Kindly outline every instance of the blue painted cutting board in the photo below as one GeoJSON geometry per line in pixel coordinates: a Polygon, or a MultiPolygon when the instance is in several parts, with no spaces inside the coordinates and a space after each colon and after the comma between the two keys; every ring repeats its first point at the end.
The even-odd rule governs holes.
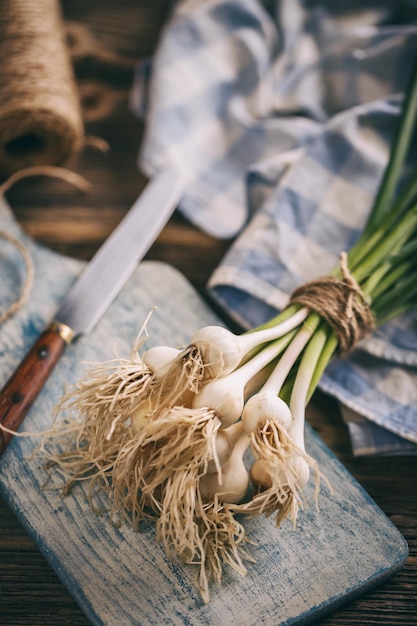
{"type": "MultiPolygon", "coordinates": [[[[303,624],[315,619],[383,580],[403,565],[408,553],[406,542],[389,520],[309,427],[306,444],[309,453],[316,458],[336,489],[333,498],[323,489],[320,500],[320,513],[312,506],[300,513],[296,531],[288,520],[277,530],[272,519],[257,519],[246,524],[249,536],[255,543],[249,550],[257,563],[248,564],[248,575],[244,578],[226,569],[222,587],[212,586],[210,603],[204,606],[194,585],[195,569],[173,564],[166,558],[151,529],[139,534],[127,526],[117,530],[90,511],[82,487],[77,487],[67,498],[41,488],[44,475],[30,455],[36,438],[15,438],[0,460],[1,491],[9,504],[92,623],[109,626],[186,625],[190,626],[236,624],[240,626],[303,624]]],[[[179,272],[166,265],[154,262],[143,262],[91,335],[82,338],[69,348],[34,405],[24,424],[24,430],[34,432],[45,430],[51,424],[51,411],[66,386],[81,377],[85,363],[113,358],[116,350],[119,356],[127,357],[138,330],[152,307],[157,307],[148,326],[150,336],[148,346],[162,343],[175,346],[187,343],[193,331],[208,323],[218,323],[216,317],[179,272]]],[[[0,328],[0,384],[4,383],[46,322],[51,319],[62,296],[82,267],[81,263],[55,254],[33,243],[22,234],[5,202],[0,199],[0,226],[24,240],[35,262],[35,283],[27,305],[0,328]]],[[[16,293],[23,270],[17,253],[7,244],[0,242],[0,310],[4,309],[16,293]]]]}

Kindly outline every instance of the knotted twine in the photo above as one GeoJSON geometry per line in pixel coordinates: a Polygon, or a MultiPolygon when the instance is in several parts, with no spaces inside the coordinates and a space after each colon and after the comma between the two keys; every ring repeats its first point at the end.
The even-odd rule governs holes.
{"type": "Polygon", "coordinates": [[[372,312],[359,284],[348,269],[346,252],[341,252],[340,257],[340,265],[341,277],[327,276],[305,283],[293,291],[290,299],[291,303],[298,303],[318,313],[329,325],[336,334],[338,338],[340,354],[345,354],[352,350],[356,344],[375,328],[375,322],[372,312]]]}
{"type": "Polygon", "coordinates": [[[0,4],[0,173],[8,175],[22,168],[33,165],[57,165],[63,163],[83,145],[83,128],[80,106],[70,58],[66,43],[62,17],[58,0],[2,0],[0,4]]]}

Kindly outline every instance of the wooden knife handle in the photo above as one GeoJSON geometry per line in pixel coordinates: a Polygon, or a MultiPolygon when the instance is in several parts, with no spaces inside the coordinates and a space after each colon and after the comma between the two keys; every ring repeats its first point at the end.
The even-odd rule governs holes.
{"type": "MultiPolygon", "coordinates": [[[[0,392],[0,424],[12,431],[16,431],[56,365],[64,351],[67,344],[71,341],[73,334],[70,328],[63,324],[52,322],[37,340],[0,392]]],[[[0,429],[0,456],[14,436],[12,434],[0,429]]]]}

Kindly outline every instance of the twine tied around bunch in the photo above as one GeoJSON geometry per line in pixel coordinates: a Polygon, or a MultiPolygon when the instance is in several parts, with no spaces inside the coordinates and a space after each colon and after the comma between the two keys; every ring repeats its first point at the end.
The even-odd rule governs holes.
{"type": "Polygon", "coordinates": [[[354,277],[349,271],[346,252],[341,252],[339,262],[342,278],[331,276],[322,277],[304,284],[293,291],[289,302],[300,304],[318,313],[331,327],[338,337],[340,352],[344,354],[352,350],[355,345],[375,328],[375,321],[370,306],[364,295],[360,286],[354,277]]]}

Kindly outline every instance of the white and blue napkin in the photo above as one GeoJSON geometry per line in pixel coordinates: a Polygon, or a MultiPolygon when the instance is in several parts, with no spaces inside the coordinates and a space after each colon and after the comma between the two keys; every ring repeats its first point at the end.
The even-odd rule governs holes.
{"type": "MultiPolygon", "coordinates": [[[[173,160],[188,176],[188,184],[179,207],[189,220],[213,236],[234,239],[227,254],[210,279],[208,288],[212,297],[246,329],[262,323],[284,307],[292,290],[307,280],[326,274],[337,264],[340,251],[349,249],[358,237],[364,225],[387,161],[391,142],[417,51],[417,2],[383,0],[186,0],[175,3],[152,61],[139,65],[132,96],[132,107],[147,120],[138,166],[150,177],[173,160]]],[[[417,314],[410,314],[380,328],[348,357],[337,359],[329,366],[319,387],[339,400],[349,430],[354,454],[417,454],[417,314]]]]}

